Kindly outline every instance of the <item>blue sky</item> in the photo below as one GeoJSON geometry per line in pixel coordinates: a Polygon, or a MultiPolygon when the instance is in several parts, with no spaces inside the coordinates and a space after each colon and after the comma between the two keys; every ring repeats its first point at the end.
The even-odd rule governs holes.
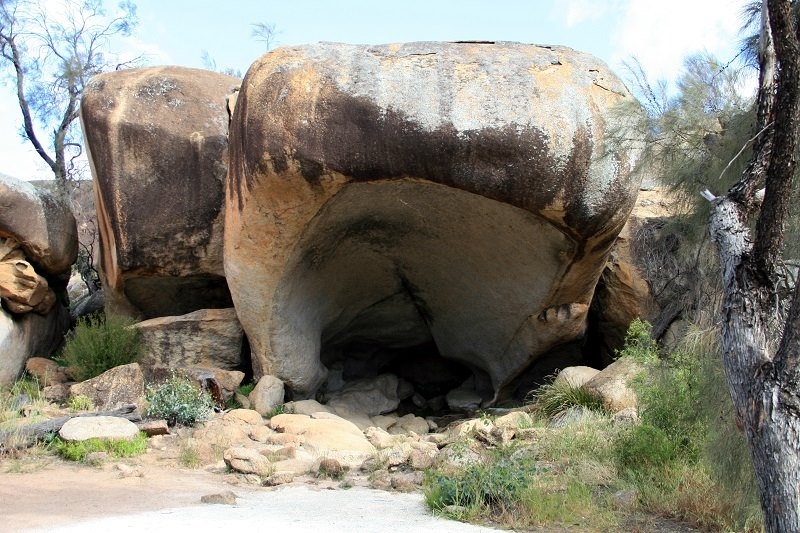
{"type": "MultiPolygon", "coordinates": [[[[113,44],[116,52],[124,56],[145,55],[148,63],[203,67],[203,50],[222,68],[246,69],[265,50],[264,45],[251,37],[252,24],[258,22],[274,24],[276,31],[274,47],[325,41],[373,44],[425,40],[497,40],[564,45],[594,54],[620,74],[622,61],[636,55],[652,78],[672,81],[679,75],[683,58],[692,53],[709,51],[725,61],[734,56],[739,48],[738,35],[741,9],[747,0],[462,0],[279,0],[237,0],[226,2],[215,0],[137,0],[139,25],[134,35],[113,44]]],[[[10,85],[6,84],[0,92],[0,171],[23,179],[48,178],[48,172],[31,148],[18,140],[19,114],[10,85]]]]}

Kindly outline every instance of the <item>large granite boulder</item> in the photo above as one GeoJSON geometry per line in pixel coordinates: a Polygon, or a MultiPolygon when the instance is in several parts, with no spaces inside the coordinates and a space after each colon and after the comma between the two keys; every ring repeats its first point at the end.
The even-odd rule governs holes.
{"type": "Polygon", "coordinates": [[[101,263],[107,311],[145,318],[186,314],[199,309],[232,307],[222,267],[223,198],[227,159],[228,114],[226,98],[239,84],[239,79],[208,71],[176,67],[153,67],[106,73],[93,78],[84,91],[81,106],[81,118],[95,185],[95,201],[101,240],[101,263]]]}
{"type": "Polygon", "coordinates": [[[52,354],[62,343],[64,333],[69,325],[69,315],[65,297],[70,268],[77,255],[77,237],[76,222],[65,201],[28,183],[0,174],[0,385],[13,382],[23,370],[27,359],[32,356],[52,354]]]}
{"type": "Polygon", "coordinates": [[[556,346],[584,336],[588,307],[609,251],[634,202],[638,183],[630,176],[635,155],[609,145],[605,133],[615,124],[611,109],[631,98],[626,88],[600,60],[568,48],[507,43],[418,43],[365,46],[328,43],[274,50],[258,59],[247,72],[233,113],[225,229],[225,271],[237,313],[250,342],[256,376],[268,373],[282,379],[295,398],[312,395],[326,378],[327,368],[346,357],[351,346],[375,345],[395,350],[434,343],[441,356],[470,368],[485,404],[492,401],[538,358],[556,346]]]}

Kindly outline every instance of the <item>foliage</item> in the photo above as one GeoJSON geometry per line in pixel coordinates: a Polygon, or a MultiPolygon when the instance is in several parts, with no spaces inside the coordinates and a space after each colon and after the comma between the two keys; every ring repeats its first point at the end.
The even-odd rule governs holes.
{"type": "Polygon", "coordinates": [[[130,34],[136,23],[135,6],[129,1],[122,1],[113,15],[108,16],[104,9],[102,0],[57,1],[29,0],[7,0],[0,3],[0,63],[16,86],[18,104],[22,115],[24,136],[51,169],[57,182],[61,184],[80,175],[82,169],[74,164],[82,152],[80,137],[73,127],[77,118],[80,98],[90,78],[99,73],[128,64],[106,53],[112,37],[130,34]],[[41,136],[45,133],[51,136],[49,143],[41,136]],[[52,143],[52,152],[45,147],[52,143]]]}
{"type": "Polygon", "coordinates": [[[140,357],[142,349],[139,330],[130,326],[134,323],[130,320],[119,316],[110,315],[106,317],[89,317],[79,320],[74,330],[68,336],[63,349],[63,358],[65,363],[72,368],[75,378],[81,381],[92,378],[114,367],[135,362],[140,357]]]}
{"type": "Polygon", "coordinates": [[[601,398],[580,386],[574,386],[566,380],[555,379],[541,386],[532,393],[536,411],[545,418],[551,419],[561,414],[572,407],[581,407],[599,413],[605,413],[606,411],[601,398]]]}
{"type": "Polygon", "coordinates": [[[646,321],[636,318],[629,325],[626,334],[623,347],[617,354],[617,358],[630,357],[638,362],[646,365],[652,362],[658,358],[658,348],[657,344],[650,335],[651,325],[646,321]]]}
{"type": "Polygon", "coordinates": [[[213,412],[214,402],[209,393],[198,388],[193,382],[186,378],[174,375],[168,381],[156,386],[148,386],[146,393],[146,399],[149,403],[146,414],[152,417],[165,419],[170,426],[179,425],[193,425],[195,422],[209,418],[213,412]]]}
{"type": "Polygon", "coordinates": [[[610,526],[614,519],[598,505],[590,479],[587,483],[575,472],[566,473],[551,462],[542,460],[533,449],[521,446],[509,445],[491,450],[481,462],[471,463],[458,470],[445,468],[427,471],[424,483],[425,499],[427,505],[435,511],[460,520],[474,521],[489,519],[508,527],[526,529],[537,525],[562,523],[572,526],[584,527],[590,524],[594,527],[610,526]]]}
{"type": "Polygon", "coordinates": [[[250,382],[252,383],[242,384],[237,388],[236,392],[246,397],[254,390],[257,384],[256,382],[250,382]]]}
{"type": "Polygon", "coordinates": [[[147,448],[147,436],[141,431],[133,440],[117,439],[102,439],[94,438],[81,441],[65,441],[61,439],[55,439],[51,444],[53,451],[65,459],[78,462],[84,461],[89,454],[96,452],[104,452],[115,458],[130,457],[144,453],[147,448]]]}
{"type": "Polygon", "coordinates": [[[190,442],[185,442],[180,446],[179,460],[180,464],[188,468],[198,468],[201,462],[199,451],[195,445],[190,442]]]}
{"type": "Polygon", "coordinates": [[[94,405],[92,399],[84,395],[80,395],[71,396],[68,401],[67,406],[73,411],[87,411],[93,409],[94,405]]]}

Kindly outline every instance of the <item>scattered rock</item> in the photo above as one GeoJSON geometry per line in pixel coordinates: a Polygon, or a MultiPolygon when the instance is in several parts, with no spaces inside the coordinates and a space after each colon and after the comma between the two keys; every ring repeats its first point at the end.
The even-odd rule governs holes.
{"type": "Polygon", "coordinates": [[[631,425],[639,423],[640,419],[638,411],[635,407],[629,407],[614,413],[613,420],[614,424],[625,425],[631,425]]]}
{"type": "Polygon", "coordinates": [[[134,439],[139,433],[139,428],[132,422],[124,418],[108,416],[90,416],[88,417],[75,417],[70,419],[63,425],[59,431],[59,437],[66,441],[81,441],[93,438],[109,439],[130,440],[134,439]]]}
{"type": "Polygon", "coordinates": [[[561,370],[554,381],[555,382],[565,382],[574,388],[580,387],[601,372],[596,369],[586,366],[571,366],[561,370]]]}
{"type": "Polygon", "coordinates": [[[277,486],[286,484],[290,483],[294,480],[295,474],[289,471],[280,471],[274,473],[268,477],[264,481],[264,485],[269,486],[277,486]]]}
{"type": "Polygon", "coordinates": [[[622,357],[604,369],[598,374],[583,385],[584,389],[596,395],[601,398],[605,407],[612,412],[617,412],[629,407],[637,407],[637,400],[635,392],[630,385],[633,379],[643,371],[642,366],[630,357],[622,357]]]}
{"type": "Polygon", "coordinates": [[[161,419],[159,420],[149,420],[138,422],[136,424],[140,431],[144,432],[149,437],[151,437],[170,434],[169,427],[166,420],[161,419]]]}
{"type": "Polygon", "coordinates": [[[234,409],[224,414],[222,418],[224,421],[236,423],[242,423],[248,425],[259,426],[263,426],[265,422],[261,414],[254,410],[241,408],[243,409],[234,409]]]}
{"type": "Polygon", "coordinates": [[[306,415],[290,414],[280,414],[271,418],[268,425],[277,431],[302,436],[304,448],[310,452],[326,457],[335,458],[344,465],[351,467],[357,467],[365,458],[374,454],[376,449],[366,438],[359,428],[349,421],[337,417],[329,418],[312,418],[306,415]]]}
{"type": "Polygon", "coordinates": [[[64,368],[59,365],[53,360],[41,357],[33,357],[28,359],[25,365],[25,370],[31,375],[36,378],[42,387],[46,387],[54,385],[62,384],[68,381],[64,368]]]}
{"type": "Polygon", "coordinates": [[[410,472],[399,472],[390,475],[390,484],[393,489],[402,492],[410,492],[419,490],[423,482],[424,478],[423,472],[417,471],[410,472]]]}
{"type": "Polygon", "coordinates": [[[263,477],[268,476],[273,473],[273,468],[269,460],[257,451],[251,448],[239,447],[232,447],[224,451],[223,458],[228,467],[241,473],[248,474],[255,474],[263,477]]]}
{"type": "Polygon", "coordinates": [[[330,395],[328,400],[327,405],[338,413],[363,413],[370,417],[394,411],[397,407],[401,399],[398,394],[399,380],[395,374],[383,374],[372,378],[364,378],[354,381],[346,382],[342,390],[330,395]]]}
{"type": "Polygon", "coordinates": [[[200,500],[203,503],[210,504],[214,504],[235,505],[237,502],[237,498],[236,494],[231,491],[223,491],[225,492],[217,493],[213,494],[203,495],[200,500]]]}
{"type": "Polygon", "coordinates": [[[323,458],[320,462],[318,469],[318,475],[321,477],[328,477],[332,479],[339,479],[343,477],[347,470],[348,469],[337,460],[332,458],[323,458]]]}
{"type": "Polygon", "coordinates": [[[252,408],[262,415],[266,416],[276,407],[284,403],[284,383],[279,379],[270,375],[264,375],[259,380],[255,387],[248,397],[252,408]]]}
{"type": "Polygon", "coordinates": [[[449,391],[445,398],[449,408],[454,411],[470,413],[476,411],[479,407],[482,401],[481,396],[474,390],[466,388],[459,388],[449,391]]]}
{"type": "Polygon", "coordinates": [[[42,396],[49,402],[60,404],[65,403],[69,397],[70,393],[70,388],[73,383],[69,382],[49,386],[42,388],[42,396]]]}

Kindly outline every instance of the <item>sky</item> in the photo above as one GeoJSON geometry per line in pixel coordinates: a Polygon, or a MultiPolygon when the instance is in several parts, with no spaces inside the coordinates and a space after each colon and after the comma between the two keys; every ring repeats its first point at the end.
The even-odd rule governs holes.
{"type": "MultiPolygon", "coordinates": [[[[623,74],[622,62],[637,57],[651,80],[675,81],[680,74],[684,58],[695,53],[710,52],[724,63],[733,58],[740,48],[741,11],[748,0],[518,0],[228,0],[136,0],[139,23],[133,35],[113,42],[111,51],[125,57],[142,56],[146,65],[170,64],[202,68],[208,66],[203,57],[210,57],[219,69],[231,68],[245,72],[250,64],[266,50],[265,44],[251,37],[253,23],[274,24],[275,32],[272,48],[325,41],[368,44],[432,40],[437,41],[476,40],[507,41],[568,46],[594,55],[605,61],[619,75],[623,74]]],[[[11,83],[7,79],[0,89],[0,172],[24,179],[49,179],[52,175],[30,146],[19,137],[21,117],[11,83]]],[[[110,10],[116,1],[106,0],[110,10]]]]}

